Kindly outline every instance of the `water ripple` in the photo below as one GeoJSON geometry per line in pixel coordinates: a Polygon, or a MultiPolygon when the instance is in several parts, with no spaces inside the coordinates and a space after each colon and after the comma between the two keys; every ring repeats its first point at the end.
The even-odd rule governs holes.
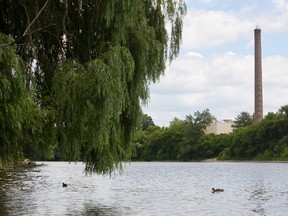
{"type": "Polygon", "coordinates": [[[22,172],[9,172],[0,174],[0,215],[36,215],[95,215],[99,216],[144,215],[162,216],[177,215],[218,216],[227,215],[236,216],[249,215],[253,216],[274,215],[284,216],[288,210],[288,191],[286,187],[288,180],[288,174],[286,174],[287,164],[259,163],[147,163],[132,163],[126,166],[123,174],[115,173],[112,177],[99,175],[85,176],[82,163],[46,162],[46,166],[39,167],[22,172]],[[218,187],[226,189],[223,193],[211,193],[211,187],[218,187]],[[68,183],[68,188],[62,188],[62,182],[68,183]]]}

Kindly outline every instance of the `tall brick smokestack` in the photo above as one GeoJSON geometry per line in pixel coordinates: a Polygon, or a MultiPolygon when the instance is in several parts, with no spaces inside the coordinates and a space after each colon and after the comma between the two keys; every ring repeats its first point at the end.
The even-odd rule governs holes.
{"type": "Polygon", "coordinates": [[[254,100],[255,104],[254,109],[255,107],[253,122],[256,123],[260,122],[263,118],[263,104],[262,85],[262,63],[261,44],[261,29],[257,28],[254,30],[255,48],[255,62],[254,60],[255,68],[255,81],[254,85],[255,89],[254,96],[255,96],[254,100]]]}

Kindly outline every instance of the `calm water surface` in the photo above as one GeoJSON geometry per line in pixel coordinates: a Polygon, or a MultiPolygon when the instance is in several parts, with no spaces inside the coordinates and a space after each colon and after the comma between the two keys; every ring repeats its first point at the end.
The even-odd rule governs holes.
{"type": "Polygon", "coordinates": [[[22,172],[16,172],[0,173],[0,215],[25,215],[29,216],[48,215],[79,215],[114,216],[139,215],[147,216],[192,215],[199,216],[203,215],[226,216],[260,215],[283,216],[288,215],[288,163],[241,163],[225,162],[187,163],[137,162],[126,165],[123,175],[116,173],[110,177],[97,175],[87,176],[83,173],[84,165],[80,163],[52,162],[44,162],[45,166],[38,167],[22,172]],[[211,187],[217,187],[225,189],[223,193],[211,193],[211,187]],[[68,188],[62,188],[62,182],[68,183],[68,188]]]}

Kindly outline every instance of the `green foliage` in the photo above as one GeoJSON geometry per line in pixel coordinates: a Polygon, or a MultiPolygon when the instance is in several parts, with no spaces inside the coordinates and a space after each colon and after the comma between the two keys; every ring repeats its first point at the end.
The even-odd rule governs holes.
{"type": "Polygon", "coordinates": [[[143,157],[144,160],[166,160],[164,161],[172,160],[176,160],[178,155],[177,153],[178,151],[179,146],[177,144],[181,143],[181,142],[183,138],[183,134],[182,132],[181,127],[164,128],[163,128],[157,130],[147,138],[147,142],[144,150],[143,157]]]}
{"type": "Polygon", "coordinates": [[[283,136],[279,142],[279,145],[283,147],[283,151],[282,149],[280,157],[281,158],[284,160],[288,160],[288,136],[284,136],[284,138],[283,136]]]}
{"type": "MultiPolygon", "coordinates": [[[[22,129],[21,127],[24,122],[23,115],[24,108],[29,105],[26,101],[27,96],[27,92],[25,92],[24,84],[23,75],[24,68],[22,63],[15,53],[15,47],[12,46],[0,48],[0,107],[0,159],[4,162],[9,162],[22,156],[21,153],[21,147],[19,143],[23,134],[22,133],[22,129]]],[[[0,44],[11,43],[13,39],[2,34],[0,36],[0,44]]]]}
{"type": "Polygon", "coordinates": [[[135,137],[134,138],[135,147],[136,151],[135,155],[133,156],[133,160],[153,160],[150,158],[152,158],[148,151],[147,150],[147,145],[146,147],[148,140],[152,135],[153,134],[158,132],[162,130],[160,127],[156,126],[151,126],[144,130],[138,130],[135,137]]]}
{"type": "Polygon", "coordinates": [[[185,120],[174,118],[170,123],[169,128],[158,128],[154,127],[154,130],[141,130],[141,133],[145,135],[141,142],[141,151],[137,151],[137,160],[176,160],[184,161],[199,160],[211,158],[217,158],[221,160],[288,160],[288,122],[285,110],[286,106],[282,106],[277,113],[269,113],[260,123],[248,125],[244,127],[240,127],[234,130],[233,133],[216,135],[214,134],[205,134],[204,129],[209,122],[214,119],[210,114],[208,109],[201,112],[197,111],[193,115],[188,115],[185,120]]]}
{"type": "MultiPolygon", "coordinates": [[[[139,140],[138,138],[137,142],[141,144],[141,151],[137,151],[137,160],[179,160],[183,161],[196,160],[203,158],[203,156],[200,150],[204,152],[207,145],[198,142],[200,138],[204,135],[204,130],[208,123],[209,125],[214,118],[210,113],[208,109],[201,112],[198,111],[193,114],[195,115],[188,115],[185,120],[182,120],[175,118],[170,122],[170,126],[167,128],[156,128],[151,133],[151,128],[147,129],[150,131],[149,133],[145,132],[147,130],[141,130],[141,134],[145,134],[145,139],[139,140]]],[[[212,154],[215,155],[214,151],[212,154]]]]}
{"type": "MultiPolygon", "coordinates": [[[[199,159],[216,158],[219,156],[220,152],[224,151],[222,150],[230,146],[231,140],[228,138],[231,137],[227,134],[222,134],[218,135],[212,134],[206,134],[208,135],[203,135],[199,140],[197,146],[197,150],[199,157],[199,159]]],[[[222,153],[222,160],[225,156],[226,158],[225,153],[226,152],[222,153]]]]}
{"type": "Polygon", "coordinates": [[[235,131],[235,133],[233,136],[232,142],[231,145],[232,153],[232,157],[234,157],[237,159],[248,159],[253,157],[256,156],[257,151],[254,145],[250,145],[253,143],[255,143],[256,139],[255,140],[257,128],[258,127],[253,125],[248,128],[241,128],[235,131]]]}
{"type": "Polygon", "coordinates": [[[281,117],[284,118],[288,118],[288,105],[284,105],[286,106],[283,106],[279,109],[277,114],[281,117]]]}
{"type": "Polygon", "coordinates": [[[286,152],[287,147],[288,143],[287,141],[288,129],[288,121],[284,111],[286,106],[282,106],[276,114],[270,112],[259,124],[255,124],[245,127],[239,128],[230,136],[232,137],[231,144],[229,147],[229,152],[227,149],[222,153],[225,157],[229,158],[238,159],[244,159],[251,160],[249,159],[262,160],[282,160],[287,159],[286,152]]]}
{"type": "Polygon", "coordinates": [[[222,160],[229,160],[233,159],[231,156],[231,152],[229,147],[227,147],[223,149],[219,154],[217,158],[217,159],[222,160]]]}
{"type": "Polygon", "coordinates": [[[150,127],[155,127],[156,125],[154,123],[152,118],[146,114],[144,114],[143,116],[142,114],[141,125],[141,130],[146,130],[150,127]]]}
{"type": "Polygon", "coordinates": [[[130,105],[130,97],[127,83],[132,80],[134,71],[134,63],[132,57],[127,49],[119,46],[109,48],[108,52],[96,60],[88,62],[84,65],[69,61],[60,67],[55,77],[53,88],[58,111],[57,123],[57,127],[59,131],[59,145],[64,159],[69,160],[79,160],[81,155],[83,160],[87,163],[86,171],[105,172],[115,169],[114,165],[127,158],[131,153],[132,149],[129,144],[130,134],[122,123],[125,118],[124,114],[131,116],[135,116],[134,110],[129,109],[130,105]]]}
{"type": "Polygon", "coordinates": [[[245,127],[250,125],[252,124],[252,120],[251,116],[248,112],[244,112],[244,111],[242,112],[238,115],[237,116],[235,119],[233,126],[235,128],[245,127]]]}
{"type": "Polygon", "coordinates": [[[205,135],[205,128],[216,119],[210,113],[209,109],[206,109],[201,112],[197,111],[192,115],[188,115],[184,121],[184,125],[183,132],[184,134],[182,143],[179,151],[178,158],[185,160],[199,159],[202,156],[199,156],[197,148],[197,143],[201,136],[205,135]]]}
{"type": "MultiPolygon", "coordinates": [[[[15,46],[5,46],[0,48],[0,124],[0,160],[5,164],[16,163],[24,157],[31,156],[42,143],[42,150],[47,147],[48,139],[44,142],[42,138],[38,137],[39,133],[43,130],[44,122],[49,119],[44,116],[48,113],[44,113],[40,108],[33,100],[32,94],[25,88],[24,73],[25,70],[24,63],[16,54],[15,46]]],[[[0,34],[0,45],[13,42],[12,38],[2,34],[0,34]]]]}

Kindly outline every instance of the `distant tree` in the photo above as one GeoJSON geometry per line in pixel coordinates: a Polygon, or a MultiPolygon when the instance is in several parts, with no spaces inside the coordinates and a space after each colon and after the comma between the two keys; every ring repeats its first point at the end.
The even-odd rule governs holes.
{"type": "Polygon", "coordinates": [[[197,125],[204,131],[206,127],[214,121],[216,121],[216,118],[211,114],[209,109],[206,109],[201,112],[198,111],[194,113],[194,123],[197,125]]]}
{"type": "Polygon", "coordinates": [[[149,155],[153,157],[150,159],[157,160],[176,160],[178,151],[179,143],[182,143],[181,142],[183,138],[183,131],[180,125],[176,127],[163,128],[157,131],[150,136],[147,141],[148,141],[148,146],[150,150],[150,153],[149,151],[145,153],[147,158],[147,153],[149,152],[149,155]]]}
{"type": "MultiPolygon", "coordinates": [[[[147,154],[147,145],[149,137],[150,137],[155,133],[159,133],[159,131],[162,131],[162,128],[161,128],[154,123],[152,117],[146,114],[142,114],[140,121],[140,126],[137,131],[135,135],[133,140],[135,147],[135,152],[132,158],[132,160],[148,160],[154,156],[150,155],[150,157],[148,152],[147,154]]],[[[155,160],[155,158],[152,159],[155,160]]]]}
{"type": "Polygon", "coordinates": [[[146,130],[150,127],[152,126],[152,127],[156,126],[153,121],[152,117],[146,114],[144,114],[142,115],[141,124],[141,130],[146,130]]]}
{"type": "Polygon", "coordinates": [[[282,106],[276,114],[271,112],[266,115],[263,121],[258,124],[252,124],[238,128],[231,136],[231,145],[228,147],[229,151],[224,150],[228,158],[241,159],[268,160],[276,160],[287,159],[287,154],[288,144],[287,140],[288,134],[288,119],[286,114],[288,110],[288,106],[282,106]]]}
{"type": "Polygon", "coordinates": [[[285,117],[288,118],[288,105],[286,105],[282,106],[278,111],[278,113],[281,117],[285,117]]]}
{"type": "Polygon", "coordinates": [[[253,125],[246,127],[241,127],[234,132],[232,141],[231,146],[231,156],[236,159],[250,159],[255,156],[256,156],[257,152],[257,148],[255,145],[257,128],[260,126],[251,124],[253,125]]]}
{"type": "MultiPolygon", "coordinates": [[[[227,148],[231,143],[229,137],[231,135],[227,134],[222,134],[218,135],[212,134],[206,134],[202,136],[201,137],[198,142],[197,147],[197,151],[199,159],[212,158],[218,157],[220,152],[227,148]]],[[[224,157],[224,155],[221,156],[224,157]]]]}
{"type": "Polygon", "coordinates": [[[233,126],[235,128],[245,127],[250,125],[252,124],[252,120],[251,116],[248,112],[244,112],[244,111],[242,112],[238,115],[237,116],[235,119],[233,126]]]}
{"type": "Polygon", "coordinates": [[[201,136],[205,134],[205,128],[210,124],[216,119],[212,114],[211,116],[209,109],[206,109],[202,111],[203,112],[197,111],[193,114],[195,115],[188,115],[184,121],[185,122],[184,133],[183,141],[180,148],[178,157],[184,160],[189,160],[197,158],[199,158],[196,147],[197,143],[201,136]]]}
{"type": "Polygon", "coordinates": [[[268,112],[266,116],[265,115],[264,120],[274,120],[278,118],[280,116],[276,113],[270,112],[268,112]]]}
{"type": "Polygon", "coordinates": [[[170,122],[170,127],[172,127],[183,124],[184,121],[177,118],[178,117],[173,117],[175,118],[171,121],[170,122]]]}
{"type": "Polygon", "coordinates": [[[205,134],[204,130],[215,118],[210,113],[208,109],[201,112],[198,111],[193,114],[195,115],[188,115],[185,120],[181,120],[175,117],[170,123],[170,126],[161,128],[157,127],[149,127],[145,130],[138,133],[137,139],[135,142],[137,154],[133,159],[140,160],[178,160],[185,161],[197,159],[210,155],[218,154],[221,150],[212,150],[211,149],[212,153],[205,152],[209,146],[204,144],[208,142],[205,142],[202,146],[197,146],[199,138],[205,134]]]}
{"type": "Polygon", "coordinates": [[[194,128],[193,131],[198,133],[202,135],[204,132],[206,127],[214,121],[217,119],[210,113],[209,109],[206,109],[202,111],[203,112],[197,111],[193,114],[195,115],[187,115],[185,120],[186,124],[190,125],[192,130],[192,128],[194,128]]]}

